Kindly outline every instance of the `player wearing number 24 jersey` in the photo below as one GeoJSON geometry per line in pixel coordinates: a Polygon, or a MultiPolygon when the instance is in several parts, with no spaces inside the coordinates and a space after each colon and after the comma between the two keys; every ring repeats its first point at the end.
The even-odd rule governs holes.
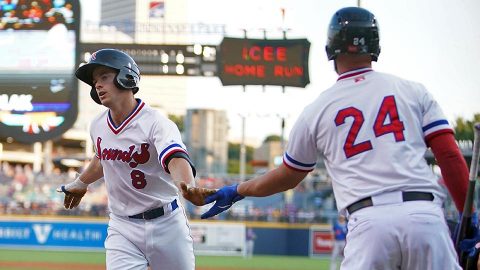
{"type": "Polygon", "coordinates": [[[439,106],[421,84],[404,80],[394,76],[374,71],[370,68],[362,68],[342,73],[336,84],[324,92],[310,105],[306,108],[293,127],[288,147],[284,157],[285,165],[297,170],[309,171],[315,168],[318,150],[324,155],[327,172],[332,177],[337,207],[341,212],[345,212],[347,206],[362,198],[382,193],[399,190],[412,190],[430,192],[440,199],[444,197],[442,190],[430,167],[425,163],[424,156],[426,147],[425,140],[438,133],[452,131],[439,106]]]}
{"type": "Polygon", "coordinates": [[[425,270],[460,269],[455,251],[441,206],[445,196],[436,177],[424,158],[426,150],[430,147],[441,169],[444,181],[458,209],[462,210],[467,189],[468,171],[466,164],[455,142],[452,129],[435,100],[423,85],[373,70],[371,61],[377,61],[380,53],[378,21],[375,16],[367,10],[356,7],[339,9],[333,16],[330,23],[326,48],[328,59],[334,61],[334,67],[339,76],[337,82],[306,107],[293,126],[283,160],[283,164],[265,174],[237,185],[223,187],[206,199],[206,203],[216,202],[201,218],[208,218],[228,209],[231,205],[247,196],[267,196],[293,188],[299,183],[315,168],[318,156],[323,156],[327,171],[331,178],[334,194],[339,212],[348,217],[348,229],[341,270],[374,270],[419,269],[425,270]]]}

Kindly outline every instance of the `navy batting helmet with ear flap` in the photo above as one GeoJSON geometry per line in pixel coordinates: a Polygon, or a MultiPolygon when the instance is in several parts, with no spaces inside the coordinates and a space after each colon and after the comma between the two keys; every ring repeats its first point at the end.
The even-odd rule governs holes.
{"type": "Polygon", "coordinates": [[[380,52],[379,37],[379,30],[378,23],[375,17],[372,13],[365,9],[357,7],[347,7],[339,10],[334,14],[329,25],[328,34],[328,38],[326,48],[326,52],[329,60],[334,60],[338,55],[343,53],[348,54],[367,54],[371,55],[373,61],[377,61],[380,52]]]}
{"type": "Polygon", "coordinates": [[[138,86],[140,79],[140,72],[138,67],[134,60],[127,54],[119,50],[113,49],[101,49],[92,54],[88,63],[81,66],[75,72],[76,77],[82,81],[92,86],[90,93],[91,97],[96,103],[101,104],[101,102],[96,91],[92,75],[95,68],[99,66],[105,66],[117,70],[118,72],[114,81],[117,86],[122,89],[132,90],[134,94],[138,92],[139,88],[138,86]]]}

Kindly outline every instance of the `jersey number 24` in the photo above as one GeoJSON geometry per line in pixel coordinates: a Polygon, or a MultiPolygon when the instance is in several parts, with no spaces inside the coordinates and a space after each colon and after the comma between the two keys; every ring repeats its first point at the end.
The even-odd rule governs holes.
{"type": "MultiPolygon", "coordinates": [[[[379,137],[389,133],[393,133],[396,142],[403,141],[405,140],[403,131],[404,129],[404,125],[402,121],[400,121],[398,112],[394,96],[385,96],[381,104],[373,126],[375,137],[379,137]],[[389,117],[389,121],[386,125],[385,120],[389,117]]],[[[343,147],[346,157],[349,158],[358,154],[372,149],[372,143],[368,140],[361,142],[355,142],[356,139],[364,122],[364,117],[362,111],[354,107],[349,107],[338,111],[338,112],[335,118],[335,122],[337,126],[343,125],[347,117],[353,117],[353,122],[347,136],[343,147]]]]}

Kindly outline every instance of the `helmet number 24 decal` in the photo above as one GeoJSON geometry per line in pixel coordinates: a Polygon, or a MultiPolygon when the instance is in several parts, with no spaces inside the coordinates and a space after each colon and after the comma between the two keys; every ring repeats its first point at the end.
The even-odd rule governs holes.
{"type": "Polygon", "coordinates": [[[358,45],[365,45],[365,38],[363,37],[354,37],[353,40],[353,45],[357,46],[358,45]]]}
{"type": "MultiPolygon", "coordinates": [[[[378,111],[373,128],[375,137],[379,137],[389,133],[392,133],[396,142],[403,141],[405,140],[403,131],[404,129],[404,125],[402,121],[400,121],[398,112],[394,96],[385,96],[378,111]],[[385,124],[387,117],[389,118],[389,123],[385,124]]],[[[353,117],[353,122],[347,136],[343,147],[346,157],[349,158],[361,153],[373,149],[370,140],[355,143],[355,141],[365,120],[362,111],[354,107],[349,107],[338,111],[338,112],[335,118],[335,124],[339,126],[344,124],[347,117],[353,117]]]]}

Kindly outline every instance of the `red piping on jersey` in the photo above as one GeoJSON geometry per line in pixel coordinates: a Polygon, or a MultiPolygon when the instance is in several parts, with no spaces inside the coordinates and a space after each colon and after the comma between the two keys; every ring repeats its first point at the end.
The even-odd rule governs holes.
{"type": "Polygon", "coordinates": [[[117,128],[116,128],[110,123],[110,119],[108,115],[107,116],[107,121],[108,125],[114,134],[117,134],[122,131],[123,128],[137,115],[144,106],[145,104],[146,103],[142,102],[141,103],[137,108],[137,110],[133,113],[117,128]]]}
{"type": "Polygon", "coordinates": [[[284,161],[283,162],[283,163],[286,167],[295,171],[302,172],[310,172],[314,170],[312,169],[308,170],[304,170],[293,167],[288,164],[284,161]]]}
{"type": "Polygon", "coordinates": [[[369,68],[366,68],[359,70],[355,72],[356,71],[349,71],[342,74],[338,77],[337,81],[352,77],[369,72],[373,71],[373,69],[369,68]]]}

